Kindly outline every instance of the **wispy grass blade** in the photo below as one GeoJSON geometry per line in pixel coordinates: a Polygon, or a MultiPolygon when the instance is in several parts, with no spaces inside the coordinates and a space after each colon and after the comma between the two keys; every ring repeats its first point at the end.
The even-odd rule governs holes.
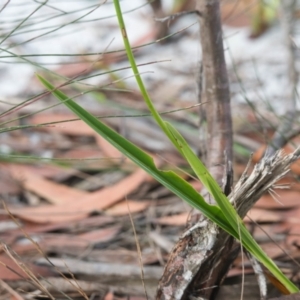
{"type": "Polygon", "coordinates": [[[173,136],[169,131],[164,121],[158,113],[155,108],[152,102],[145,86],[142,79],[136,64],[132,49],[128,38],[124,21],[120,6],[119,1],[114,0],[115,9],[116,11],[120,29],[122,34],[123,40],[128,58],[135,77],[140,90],[145,101],[151,113],[156,121],[163,131],[168,137],[180,153],[182,151],[178,148],[177,144],[173,136]]]}

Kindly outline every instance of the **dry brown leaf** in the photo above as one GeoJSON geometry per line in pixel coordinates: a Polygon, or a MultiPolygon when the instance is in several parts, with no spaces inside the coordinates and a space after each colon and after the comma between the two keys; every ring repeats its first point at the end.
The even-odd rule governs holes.
{"type": "Polygon", "coordinates": [[[189,212],[184,212],[186,213],[178,214],[179,215],[166,216],[159,218],[154,221],[155,223],[163,225],[170,225],[179,226],[186,225],[188,218],[190,214],[189,212]]]}
{"type": "Polygon", "coordinates": [[[44,165],[37,165],[21,164],[7,163],[1,162],[0,167],[1,165],[1,170],[5,170],[9,172],[12,170],[16,173],[29,172],[33,173],[36,175],[50,179],[63,180],[76,173],[78,171],[73,169],[60,167],[59,166],[43,164],[44,165]]]}
{"type": "MultiPolygon", "coordinates": [[[[18,280],[22,278],[21,275],[24,278],[28,278],[28,275],[21,270],[17,264],[4,254],[0,254],[0,279],[5,280],[18,280]],[[12,269],[20,274],[21,276],[20,276],[12,271],[9,270],[6,266],[10,267],[12,269]]],[[[31,263],[27,262],[26,263],[27,267],[36,275],[40,275],[44,277],[51,276],[55,275],[48,268],[37,266],[31,263]]]]}
{"type": "MultiPolygon", "coordinates": [[[[91,217],[78,221],[69,222],[65,222],[50,224],[40,224],[24,221],[23,220],[22,232],[19,228],[5,232],[4,234],[14,238],[22,237],[24,236],[23,231],[30,235],[39,233],[43,233],[53,231],[60,231],[64,230],[65,231],[84,230],[101,226],[115,222],[113,217],[108,216],[98,215],[91,217]]],[[[3,238],[3,233],[2,236],[3,238]]]]}
{"type": "Polygon", "coordinates": [[[203,187],[202,183],[198,180],[193,180],[189,182],[191,184],[195,190],[200,191],[201,191],[202,187],[203,187]]]}
{"type": "Polygon", "coordinates": [[[240,1],[232,0],[222,1],[221,6],[221,18],[223,23],[234,27],[242,27],[249,26],[252,24],[252,20],[253,16],[252,16],[257,8],[258,0],[250,0],[252,1],[246,0],[238,0],[240,1]]]}
{"type": "Polygon", "coordinates": [[[291,219],[291,223],[289,218],[287,218],[285,222],[276,225],[274,229],[274,232],[285,235],[285,237],[283,247],[292,257],[298,260],[298,259],[300,255],[300,233],[299,235],[300,229],[300,223],[298,219],[291,219]],[[292,222],[295,221],[297,222],[292,222]]]}
{"type": "Polygon", "coordinates": [[[71,248],[72,250],[76,249],[80,249],[83,251],[90,246],[97,243],[104,242],[108,242],[116,236],[120,230],[121,226],[114,226],[106,228],[94,230],[92,231],[76,235],[66,234],[44,234],[40,236],[40,240],[39,244],[44,251],[55,251],[59,252],[59,249],[64,249],[71,248]]]}
{"type": "Polygon", "coordinates": [[[149,175],[140,169],[119,182],[117,184],[89,194],[80,199],[76,199],[68,203],[50,206],[50,205],[45,206],[33,207],[19,209],[10,207],[10,212],[22,218],[33,222],[42,223],[48,223],[64,222],[83,219],[84,218],[94,211],[102,210],[112,205],[121,200],[136,189],[147,179],[149,175]]]}
{"type": "Polygon", "coordinates": [[[269,194],[263,195],[260,199],[255,205],[256,208],[276,209],[285,209],[298,206],[300,205],[300,203],[299,199],[300,193],[299,191],[289,190],[277,190],[276,188],[276,201],[273,196],[269,194]]]}
{"type": "MultiPolygon", "coordinates": [[[[94,131],[87,124],[80,120],[77,121],[67,122],[59,124],[54,124],[50,126],[45,127],[41,127],[41,129],[46,130],[50,132],[57,132],[69,135],[76,136],[92,136],[94,135],[94,131]]],[[[46,113],[48,114],[38,114],[30,118],[30,123],[35,125],[43,123],[56,122],[63,121],[76,118],[75,117],[75,116],[71,114],[52,114],[46,113]]]]}
{"type": "Polygon", "coordinates": [[[121,226],[113,226],[107,228],[95,230],[78,235],[77,234],[78,239],[80,239],[89,242],[89,244],[93,244],[102,242],[106,242],[112,239],[117,235],[121,228],[121,226]]]}
{"type": "MultiPolygon", "coordinates": [[[[43,129],[48,131],[52,131],[74,136],[94,136],[96,140],[99,147],[103,153],[103,157],[118,158],[122,158],[123,156],[119,151],[102,137],[96,133],[87,124],[82,121],[73,121],[71,122],[66,122],[61,124],[57,124],[52,126],[44,127],[43,129]]],[[[42,115],[37,115],[31,118],[30,121],[31,123],[36,124],[61,121],[70,119],[74,119],[74,116],[70,114],[59,114],[61,115],[53,114],[46,114],[42,115]]],[[[99,152],[98,156],[101,154],[99,152]]]]}
{"type": "Polygon", "coordinates": [[[138,296],[130,296],[130,300],[147,300],[147,298],[146,297],[138,296]]]}
{"type": "Polygon", "coordinates": [[[64,65],[57,69],[56,70],[55,72],[60,75],[63,76],[71,78],[81,75],[82,76],[91,72],[95,69],[95,64],[94,64],[87,62],[77,62],[74,64],[70,64],[64,65]]]}
{"type": "Polygon", "coordinates": [[[7,169],[3,168],[1,168],[0,175],[0,192],[2,195],[15,194],[13,195],[20,194],[22,190],[22,187],[19,181],[12,177],[10,173],[7,169]]]}
{"type": "Polygon", "coordinates": [[[284,255],[283,249],[287,252],[289,252],[287,248],[286,250],[286,244],[281,242],[276,244],[277,243],[271,242],[267,242],[269,243],[265,243],[261,244],[261,247],[267,254],[271,259],[274,259],[281,255],[284,255]],[[282,248],[281,250],[280,247],[282,248]]]}
{"type": "Polygon", "coordinates": [[[282,214],[278,211],[271,211],[263,209],[257,208],[252,208],[248,213],[244,220],[247,222],[252,222],[252,220],[256,222],[279,222],[283,220],[283,218],[282,214]],[[250,218],[247,217],[249,216],[250,218]]]}
{"type": "Polygon", "coordinates": [[[78,236],[69,234],[52,234],[44,233],[43,235],[39,236],[40,240],[39,245],[43,250],[45,252],[49,251],[47,252],[55,251],[59,252],[59,249],[79,249],[82,251],[89,247],[90,243],[88,241],[78,238],[78,236]]]}
{"type": "Polygon", "coordinates": [[[105,211],[106,214],[112,216],[118,216],[127,215],[130,213],[135,213],[143,211],[148,208],[151,203],[150,201],[143,201],[125,200],[111,207],[106,210],[105,211]],[[129,205],[130,212],[128,211],[128,207],[129,205]]]}
{"type": "Polygon", "coordinates": [[[109,292],[105,295],[104,300],[114,300],[114,296],[112,292],[109,292]]]}
{"type": "MultiPolygon", "coordinates": [[[[137,252],[123,248],[120,248],[116,249],[94,249],[89,252],[89,257],[88,255],[89,260],[95,261],[99,261],[109,263],[114,263],[118,262],[121,264],[134,264],[139,265],[138,257],[137,256],[137,252]]],[[[150,265],[155,263],[158,261],[157,254],[154,250],[148,248],[146,251],[142,253],[142,260],[144,265],[150,264],[150,265]]]]}
{"type": "Polygon", "coordinates": [[[23,183],[23,187],[27,190],[31,191],[47,200],[51,203],[56,204],[72,203],[72,202],[82,198],[88,194],[88,193],[60,184],[54,182],[43,178],[40,176],[35,174],[35,172],[27,168],[20,167],[19,165],[10,165],[9,169],[13,177],[23,183]]]}
{"type": "MultiPolygon", "coordinates": [[[[284,217],[286,217],[286,222],[292,225],[293,226],[292,230],[295,234],[295,228],[300,229],[300,226],[298,228],[294,225],[300,225],[300,211],[300,207],[286,211],[283,211],[281,212],[284,217]]],[[[299,235],[300,237],[300,234],[299,235]]]]}

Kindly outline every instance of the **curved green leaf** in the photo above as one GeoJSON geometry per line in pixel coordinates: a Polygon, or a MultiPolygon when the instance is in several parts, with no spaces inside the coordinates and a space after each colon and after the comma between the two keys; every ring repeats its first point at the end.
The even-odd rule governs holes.
{"type": "Polygon", "coordinates": [[[60,91],[53,86],[45,79],[39,75],[37,75],[38,78],[48,90],[49,90],[62,102],[80,118],[110,143],[126,156],[175,194],[195,208],[201,211],[207,217],[212,220],[222,228],[233,235],[235,234],[230,225],[227,221],[220,209],[216,206],[209,205],[197,191],[187,182],[172,171],[160,171],[155,165],[152,158],[146,153],[138,147],[130,142],[96,118],[60,91]]]}
{"type": "Polygon", "coordinates": [[[225,216],[227,226],[231,226],[231,230],[228,232],[239,240],[245,248],[267,267],[272,274],[291,292],[299,292],[298,288],[288,279],[274,263],[263,251],[253,238],[245,226],[243,222],[227,198],[223,193],[220,187],[208,171],[202,162],[194,153],[188,144],[178,131],[173,126],[162,119],[156,110],[148,94],[138,70],[126,31],[126,29],[121,10],[119,0],[114,0],[115,9],[118,17],[119,24],[128,58],[135,76],[138,85],[146,103],[154,118],[158,124],[184,158],[187,160],[197,176],[216,201],[222,213],[218,215],[224,223],[224,218],[225,216]]]}

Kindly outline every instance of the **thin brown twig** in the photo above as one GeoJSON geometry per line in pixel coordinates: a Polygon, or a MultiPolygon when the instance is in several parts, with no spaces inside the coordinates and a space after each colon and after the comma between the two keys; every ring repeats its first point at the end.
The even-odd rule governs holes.
{"type": "Polygon", "coordinates": [[[85,300],[89,300],[89,298],[82,288],[80,286],[77,280],[74,275],[71,271],[67,265],[68,264],[65,264],[65,268],[67,269],[70,276],[72,277],[73,281],[68,278],[61,272],[56,268],[60,275],[72,285],[79,293],[85,300]]]}
{"type": "MultiPolygon", "coordinates": [[[[15,130],[32,128],[45,127],[51,125],[69,122],[80,121],[82,120],[78,118],[72,118],[74,119],[70,119],[58,121],[43,123],[35,125],[27,125],[2,128],[0,129],[0,133],[3,132],[13,131],[15,130]]],[[[99,116],[95,116],[95,117],[100,119],[121,118],[125,118],[130,117],[134,118],[145,117],[150,117],[151,115],[152,114],[144,113],[146,114],[125,115],[117,115],[99,116]]],[[[206,102],[202,103],[195,104],[187,107],[171,110],[169,111],[159,112],[160,115],[165,115],[194,108],[195,107],[201,106],[203,104],[208,103],[206,102]]],[[[0,126],[4,125],[13,121],[19,120],[22,118],[18,118],[16,119],[10,120],[6,122],[0,124],[0,126]]],[[[28,115],[24,116],[28,118],[28,115]]]]}
{"type": "MultiPolygon", "coordinates": [[[[68,278],[54,265],[41,248],[39,244],[32,239],[22,227],[17,220],[9,210],[4,201],[2,201],[2,203],[5,209],[8,214],[17,225],[24,235],[35,247],[38,251],[49,263],[52,267],[54,267],[57,272],[65,279],[87,300],[89,300],[87,295],[79,285],[73,274],[70,271],[69,273],[72,277],[74,281],[75,282],[72,281],[68,278]]],[[[20,267],[30,278],[35,285],[43,291],[47,290],[47,289],[43,287],[39,280],[35,276],[23,263],[21,267],[17,262],[17,260],[14,260],[20,267]]],[[[7,246],[3,244],[4,249],[7,254],[13,259],[11,255],[7,252],[8,250],[7,246]]],[[[67,266],[65,267],[69,270],[67,266]]]]}
{"type": "Polygon", "coordinates": [[[5,252],[19,267],[24,273],[28,275],[32,283],[48,296],[50,299],[55,300],[55,299],[49,292],[40,282],[39,280],[27,266],[23,263],[14,257],[14,256],[10,251],[7,246],[8,245],[2,244],[2,248],[5,252]]]}
{"type": "Polygon", "coordinates": [[[0,278],[0,283],[4,289],[8,291],[15,299],[16,300],[24,300],[24,298],[18,293],[14,290],[6,283],[1,279],[0,278]]]}
{"type": "Polygon", "coordinates": [[[131,223],[135,239],[137,251],[138,252],[138,256],[140,267],[141,275],[141,279],[144,291],[146,299],[149,300],[146,288],[145,281],[144,271],[142,259],[142,253],[140,247],[140,246],[135,228],[135,227],[130,209],[130,207],[126,196],[126,202],[128,210],[129,216],[131,223]]]}

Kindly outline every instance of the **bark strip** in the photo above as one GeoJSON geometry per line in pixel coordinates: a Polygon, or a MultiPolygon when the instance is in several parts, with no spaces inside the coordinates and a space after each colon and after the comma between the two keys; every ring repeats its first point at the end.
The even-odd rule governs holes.
{"type": "Polygon", "coordinates": [[[202,101],[207,102],[206,106],[207,132],[207,166],[210,172],[220,185],[222,185],[222,181],[225,162],[224,151],[226,151],[227,160],[232,162],[232,126],[230,102],[230,96],[229,85],[223,47],[223,39],[220,16],[220,9],[219,0],[197,0],[196,8],[202,17],[200,17],[200,35],[202,51],[203,76],[202,101]]]}

